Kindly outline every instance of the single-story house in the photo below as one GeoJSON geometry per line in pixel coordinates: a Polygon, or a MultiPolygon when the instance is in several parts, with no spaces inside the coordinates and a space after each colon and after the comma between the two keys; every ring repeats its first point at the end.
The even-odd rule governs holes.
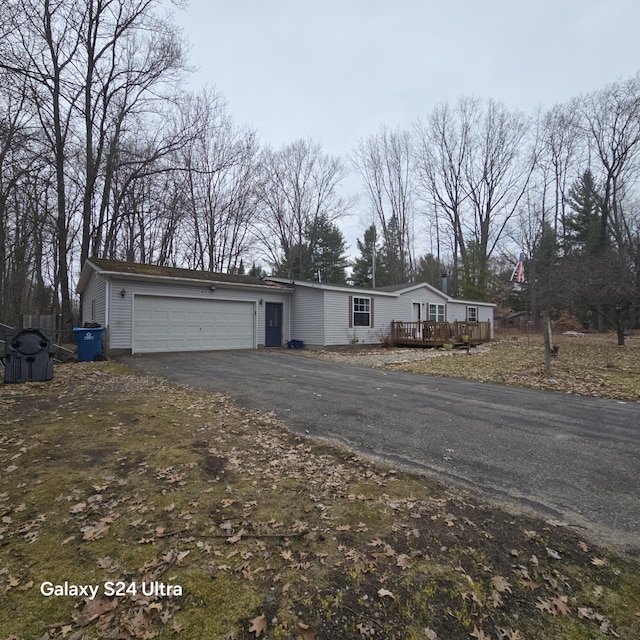
{"type": "Polygon", "coordinates": [[[106,354],[281,347],[291,340],[299,340],[310,346],[337,346],[357,343],[376,344],[388,340],[393,322],[417,327],[429,321],[442,324],[455,322],[482,323],[492,331],[494,304],[456,300],[426,283],[417,283],[388,288],[372,289],[271,277],[262,279],[249,276],[226,274],[91,258],[84,265],[77,289],[82,301],[82,322],[104,326],[103,343],[106,354]]]}

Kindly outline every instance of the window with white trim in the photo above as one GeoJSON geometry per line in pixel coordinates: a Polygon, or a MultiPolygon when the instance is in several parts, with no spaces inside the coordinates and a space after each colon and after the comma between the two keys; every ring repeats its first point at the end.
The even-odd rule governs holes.
{"type": "Polygon", "coordinates": [[[477,322],[478,320],[478,308],[474,306],[468,306],[467,309],[467,321],[472,322],[477,322]]]}
{"type": "Polygon", "coordinates": [[[363,297],[353,297],[353,327],[371,327],[371,299],[363,297]]]}
{"type": "Polygon", "coordinates": [[[446,320],[445,305],[441,304],[429,303],[429,320],[432,321],[444,322],[446,320]]]}

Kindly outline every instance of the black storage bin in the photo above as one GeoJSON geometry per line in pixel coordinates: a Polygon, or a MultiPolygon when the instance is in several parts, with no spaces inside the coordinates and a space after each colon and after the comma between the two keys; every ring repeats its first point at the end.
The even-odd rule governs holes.
{"type": "Polygon", "coordinates": [[[45,329],[13,329],[5,331],[5,383],[17,383],[31,381],[47,381],[53,379],[53,331],[45,329]]]}

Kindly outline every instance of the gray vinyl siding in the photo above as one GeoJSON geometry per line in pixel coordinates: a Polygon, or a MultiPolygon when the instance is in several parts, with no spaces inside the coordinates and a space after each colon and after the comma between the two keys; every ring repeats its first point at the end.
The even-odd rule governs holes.
{"type": "Polygon", "coordinates": [[[329,346],[350,344],[353,336],[359,338],[364,336],[369,330],[365,328],[358,327],[354,328],[349,327],[349,317],[351,312],[350,305],[350,296],[349,292],[327,290],[325,294],[325,345],[329,346]]]}
{"type": "Polygon", "coordinates": [[[174,284],[138,282],[113,277],[110,288],[111,295],[110,302],[111,315],[110,332],[110,349],[131,349],[133,329],[133,299],[135,295],[149,295],[216,300],[233,300],[254,302],[257,313],[256,327],[257,331],[256,346],[265,344],[265,306],[258,303],[261,299],[265,302],[283,303],[283,341],[287,341],[289,333],[289,294],[264,290],[253,291],[249,290],[235,290],[218,287],[214,292],[210,291],[209,286],[189,285],[184,283],[174,284]],[[124,298],[120,295],[122,290],[126,291],[124,298]]]}
{"type": "Polygon", "coordinates": [[[371,292],[355,289],[351,291],[326,291],[325,306],[326,325],[325,334],[325,345],[330,346],[345,345],[354,342],[365,344],[378,344],[390,330],[390,323],[395,317],[397,297],[375,295],[371,292]],[[352,313],[352,296],[370,298],[372,302],[373,326],[369,327],[350,327],[350,317],[352,313]]]}
{"type": "Polygon", "coordinates": [[[83,295],[82,316],[82,323],[98,323],[104,327],[107,324],[106,319],[106,289],[108,284],[93,271],[83,295]]]}
{"type": "Polygon", "coordinates": [[[302,287],[297,287],[292,297],[292,323],[291,339],[302,340],[306,345],[325,346],[325,290],[302,287]]]}
{"type": "Polygon", "coordinates": [[[466,321],[467,311],[466,313],[467,305],[463,304],[455,303],[450,301],[447,305],[446,312],[446,320],[451,323],[458,321],[466,321]]]}

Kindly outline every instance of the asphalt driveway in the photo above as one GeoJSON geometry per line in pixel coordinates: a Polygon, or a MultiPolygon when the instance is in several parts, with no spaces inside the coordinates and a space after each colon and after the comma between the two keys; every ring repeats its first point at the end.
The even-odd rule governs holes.
{"type": "Polygon", "coordinates": [[[437,476],[441,480],[465,487],[507,504],[534,511],[549,519],[581,529],[590,537],[640,553],[640,404],[615,401],[352,366],[316,360],[282,352],[244,351],[168,354],[123,358],[128,365],[188,386],[228,394],[248,408],[275,412],[293,431],[336,440],[357,451],[437,476]]]}

